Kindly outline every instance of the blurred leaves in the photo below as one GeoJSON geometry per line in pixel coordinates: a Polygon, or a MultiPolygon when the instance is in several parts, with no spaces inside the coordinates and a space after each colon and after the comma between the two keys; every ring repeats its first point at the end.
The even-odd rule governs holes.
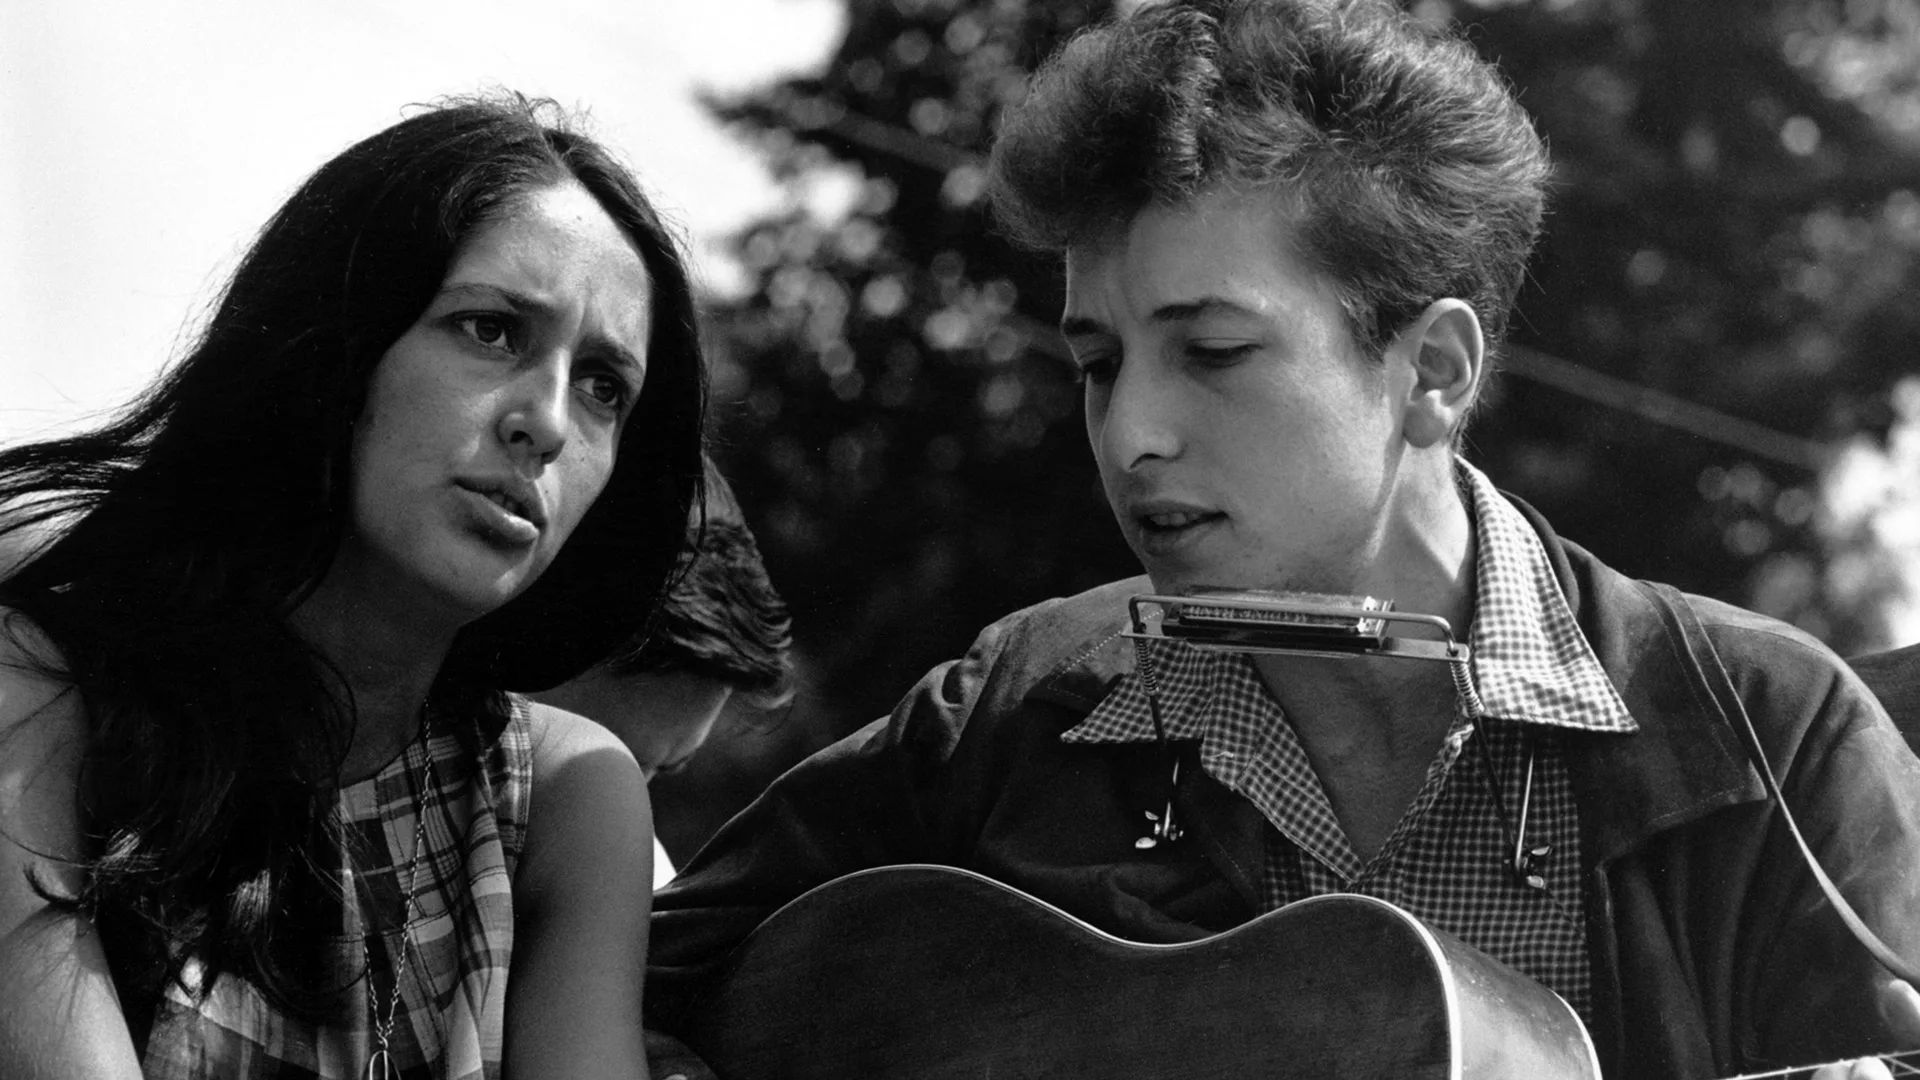
{"type": "MultiPolygon", "coordinates": [[[[1915,127],[1920,40],[1915,4],[1901,0],[1690,0],[1687,4],[1590,0],[1447,8],[1468,22],[1473,41],[1508,73],[1554,149],[1559,184],[1532,283],[1522,294],[1517,342],[1782,432],[1837,446],[1857,436],[1879,444],[1892,421],[1888,389],[1920,356],[1916,222],[1920,220],[1920,130],[1915,127]]],[[[1819,579],[1834,537],[1818,528],[1821,476],[1733,450],[1725,440],[1687,436],[1515,379],[1472,441],[1494,475],[1539,506],[1562,531],[1626,570],[1791,617],[1847,652],[1887,642],[1890,627],[1870,611],[1873,595],[1819,590],[1815,604],[1784,604],[1776,568],[1797,561],[1819,579]]]]}

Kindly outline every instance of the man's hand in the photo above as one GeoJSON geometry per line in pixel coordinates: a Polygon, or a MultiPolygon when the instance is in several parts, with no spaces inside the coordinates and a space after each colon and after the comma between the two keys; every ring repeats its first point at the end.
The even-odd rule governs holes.
{"type": "MultiPolygon", "coordinates": [[[[1920,992],[1904,980],[1888,979],[1880,988],[1878,1003],[1882,1016],[1903,1047],[1920,1049],[1920,992]]],[[[1869,1058],[1826,1066],[1814,1073],[1812,1080],[1892,1080],[1892,1072],[1882,1060],[1869,1058]]]]}
{"type": "Polygon", "coordinates": [[[669,1035],[647,1028],[644,1034],[649,1073],[653,1080],[718,1080],[709,1066],[681,1041],[669,1035]]]}

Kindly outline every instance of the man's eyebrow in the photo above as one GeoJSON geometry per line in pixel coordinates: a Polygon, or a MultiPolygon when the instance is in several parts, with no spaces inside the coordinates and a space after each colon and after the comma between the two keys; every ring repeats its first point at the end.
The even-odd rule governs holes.
{"type": "MultiPolygon", "coordinates": [[[[1188,321],[1213,313],[1248,316],[1257,314],[1243,304],[1218,296],[1204,296],[1188,301],[1183,301],[1162,305],[1151,312],[1149,319],[1157,323],[1166,323],[1188,321]]],[[[1060,332],[1063,337],[1109,334],[1113,332],[1095,319],[1082,316],[1070,316],[1063,319],[1060,325],[1060,332]]]]}
{"type": "Polygon", "coordinates": [[[1187,321],[1209,314],[1250,315],[1257,314],[1244,305],[1222,297],[1204,296],[1193,300],[1167,304],[1155,309],[1150,316],[1151,320],[1159,323],[1187,321]]]}
{"type": "MultiPolygon", "coordinates": [[[[557,310],[552,304],[520,291],[490,283],[456,283],[447,284],[441,291],[441,296],[449,295],[496,299],[505,303],[517,313],[537,318],[553,318],[557,310]]],[[[618,341],[596,334],[589,339],[589,344],[599,351],[605,353],[612,362],[637,374],[643,374],[646,366],[632,351],[618,341]]]]}

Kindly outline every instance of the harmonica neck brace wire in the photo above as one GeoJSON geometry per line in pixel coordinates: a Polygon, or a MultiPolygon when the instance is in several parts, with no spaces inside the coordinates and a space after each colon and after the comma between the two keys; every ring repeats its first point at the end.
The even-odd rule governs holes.
{"type": "Polygon", "coordinates": [[[1447,662],[1460,708],[1471,718],[1485,713],[1471,675],[1471,645],[1455,638],[1450,622],[1440,616],[1394,610],[1392,601],[1364,596],[1203,588],[1184,595],[1137,594],[1128,601],[1130,629],[1122,634],[1133,640],[1138,669],[1160,747],[1169,760],[1170,780],[1163,811],[1145,813],[1151,828],[1134,844],[1144,851],[1179,839],[1183,831],[1174,821],[1173,795],[1179,783],[1180,761],[1166,732],[1151,644],[1160,640],[1180,641],[1200,650],[1255,654],[1288,654],[1340,658],[1379,656],[1447,662]],[[1394,635],[1388,630],[1403,626],[1422,626],[1439,633],[1439,639],[1394,635]]]}

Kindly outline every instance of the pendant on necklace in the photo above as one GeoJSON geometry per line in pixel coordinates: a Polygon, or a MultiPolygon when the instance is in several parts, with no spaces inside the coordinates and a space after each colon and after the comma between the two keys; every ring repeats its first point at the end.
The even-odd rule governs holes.
{"type": "Polygon", "coordinates": [[[367,1080],[393,1080],[394,1074],[390,1055],[387,1049],[383,1048],[375,1052],[369,1061],[366,1074],[367,1080]]]}

